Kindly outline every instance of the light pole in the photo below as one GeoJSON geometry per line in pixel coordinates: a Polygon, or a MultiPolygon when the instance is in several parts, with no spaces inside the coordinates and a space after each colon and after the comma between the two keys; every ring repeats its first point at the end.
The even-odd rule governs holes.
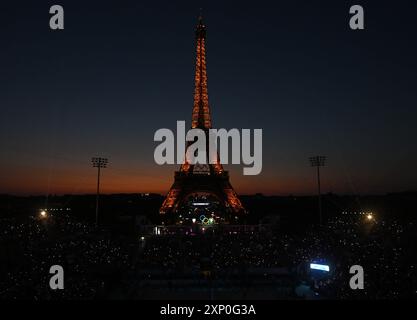
{"type": "Polygon", "coordinates": [[[316,156],[312,157],[309,157],[309,160],[312,167],[317,167],[317,171],[318,191],[318,201],[319,215],[320,225],[322,225],[322,210],[321,195],[320,176],[320,167],[324,167],[325,166],[326,156],[316,156]]]}
{"type": "Polygon", "coordinates": [[[100,184],[100,169],[102,168],[106,168],[108,161],[108,159],[106,158],[97,157],[93,157],[92,160],[93,167],[97,167],[98,169],[97,184],[96,203],[96,211],[95,222],[98,227],[98,216],[99,204],[100,184]]]}

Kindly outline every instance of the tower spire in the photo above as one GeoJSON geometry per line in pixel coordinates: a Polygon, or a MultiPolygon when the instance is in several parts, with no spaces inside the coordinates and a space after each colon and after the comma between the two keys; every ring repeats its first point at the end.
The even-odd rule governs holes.
{"type": "Polygon", "coordinates": [[[206,27],[205,27],[200,8],[200,14],[196,30],[196,60],[195,77],[194,100],[192,118],[192,128],[211,129],[211,119],[208,98],[207,82],[206,61],[205,45],[206,33],[206,27]]]}

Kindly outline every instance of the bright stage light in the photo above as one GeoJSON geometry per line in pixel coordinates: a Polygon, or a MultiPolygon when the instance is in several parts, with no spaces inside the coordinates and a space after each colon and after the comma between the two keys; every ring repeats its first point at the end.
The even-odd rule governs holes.
{"type": "Polygon", "coordinates": [[[372,214],[368,214],[367,217],[368,220],[372,220],[373,219],[373,215],[372,214]]]}
{"type": "Polygon", "coordinates": [[[194,223],[196,223],[196,218],[193,218],[192,221],[194,223]]]}
{"type": "Polygon", "coordinates": [[[40,213],[41,217],[46,217],[47,214],[45,210],[42,210],[40,213]]]}

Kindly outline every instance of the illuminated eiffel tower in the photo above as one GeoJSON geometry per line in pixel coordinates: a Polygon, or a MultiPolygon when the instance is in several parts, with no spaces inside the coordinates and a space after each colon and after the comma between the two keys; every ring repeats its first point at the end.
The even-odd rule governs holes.
{"type": "MultiPolygon", "coordinates": [[[[206,152],[207,155],[206,164],[190,164],[186,157],[179,171],[175,171],[175,180],[166,197],[160,209],[160,214],[175,214],[181,212],[181,209],[190,202],[190,197],[196,197],[201,196],[205,199],[212,198],[217,203],[220,211],[228,216],[234,216],[246,212],[236,193],[230,183],[228,172],[224,170],[217,154],[217,161],[213,164],[209,164],[209,152],[206,152]]],[[[205,49],[206,29],[200,14],[198,25],[196,29],[197,53],[195,75],[194,102],[192,116],[192,128],[198,128],[205,131],[208,151],[208,132],[212,125],[208,98],[205,49]]],[[[192,143],[191,141],[186,148],[192,143]]]]}

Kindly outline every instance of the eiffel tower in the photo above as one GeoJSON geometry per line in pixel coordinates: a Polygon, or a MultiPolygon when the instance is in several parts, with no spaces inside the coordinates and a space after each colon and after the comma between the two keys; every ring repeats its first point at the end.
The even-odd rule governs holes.
{"type": "MultiPolygon", "coordinates": [[[[192,164],[185,158],[180,170],[175,172],[175,179],[160,209],[160,214],[174,215],[181,212],[181,210],[189,201],[190,197],[195,197],[202,196],[206,199],[211,198],[214,202],[218,203],[219,209],[223,214],[223,220],[229,220],[227,217],[235,216],[246,212],[236,193],[230,183],[228,172],[224,170],[217,153],[217,160],[214,164],[210,164],[209,159],[209,152],[206,152],[207,155],[206,164],[192,164]]],[[[195,74],[194,101],[192,115],[192,128],[198,128],[205,131],[208,151],[208,134],[209,130],[212,126],[208,97],[205,47],[206,29],[201,14],[196,30],[196,50],[197,52],[195,74]]],[[[186,147],[187,147],[194,142],[189,142],[186,147]]]]}

